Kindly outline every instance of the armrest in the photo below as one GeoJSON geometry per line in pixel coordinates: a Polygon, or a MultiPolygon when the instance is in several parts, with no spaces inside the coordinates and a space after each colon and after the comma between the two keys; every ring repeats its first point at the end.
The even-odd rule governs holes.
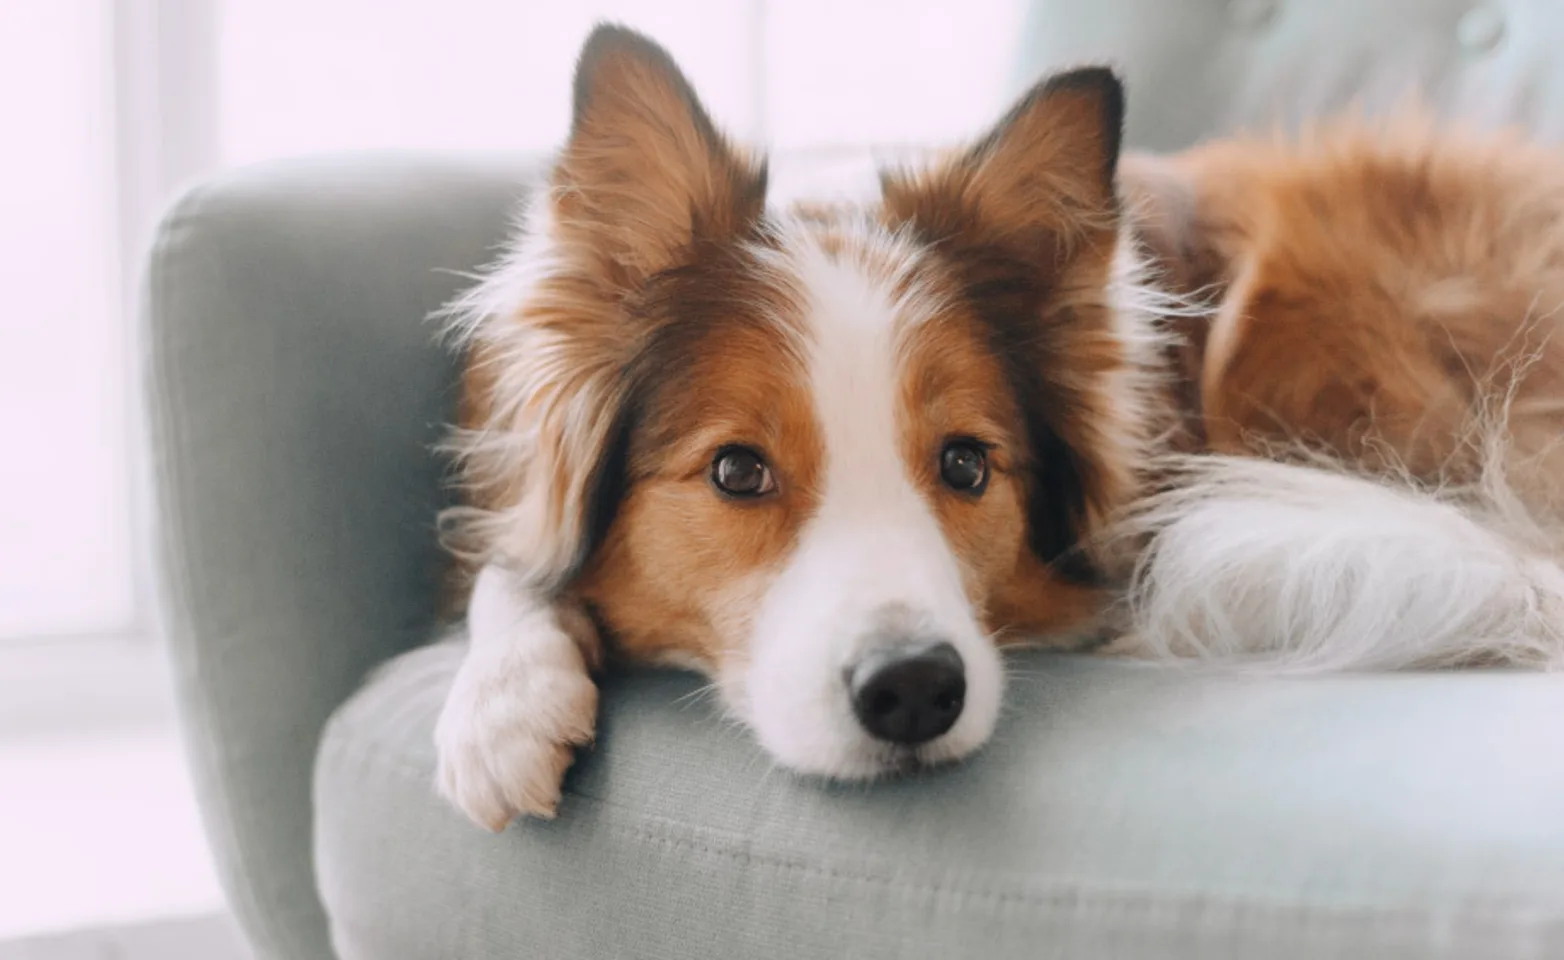
{"type": "Polygon", "coordinates": [[[442,498],[442,466],[430,450],[454,410],[455,364],[427,317],[466,283],[460,275],[494,257],[536,162],[490,164],[356,157],[276,163],[238,172],[196,189],[175,205],[158,231],[147,274],[142,329],[160,625],[171,651],[186,740],[209,835],[227,895],[261,957],[315,958],[331,955],[312,870],[310,776],[319,734],[327,717],[374,665],[430,636],[441,564],[433,526],[442,498]]]}

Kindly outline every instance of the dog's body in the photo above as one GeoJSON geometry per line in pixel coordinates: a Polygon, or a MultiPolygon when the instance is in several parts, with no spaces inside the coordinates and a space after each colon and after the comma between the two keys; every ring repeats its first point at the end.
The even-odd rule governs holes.
{"type": "MultiPolygon", "coordinates": [[[[1485,655],[1540,660],[1558,652],[1550,553],[1467,504],[1329,471],[1248,458],[1168,461],[1167,451],[1254,453],[1260,437],[1312,440],[1364,469],[1405,468],[1414,477],[1494,483],[1492,456],[1463,459],[1462,432],[1489,393],[1473,374],[1543,351],[1512,397],[1513,454],[1546,458],[1558,387],[1545,338],[1526,340],[1521,322],[1548,318],[1523,288],[1564,254],[1564,241],[1535,193],[1486,201],[1488,170],[1419,179],[1424,154],[1408,148],[1406,195],[1367,174],[1352,194],[1350,149],[1312,203],[1302,160],[1295,185],[1282,176],[1291,155],[1255,146],[1129,166],[1117,187],[1122,93],[1109,71],[1084,69],[1042,82],[983,140],[920,173],[886,172],[879,202],[856,208],[768,210],[765,167],[722,139],[666,53],[631,32],[602,28],[582,51],[571,136],[513,254],[461,308],[470,356],[459,449],[468,504],[455,514],[457,541],[477,571],[468,612],[471,647],[437,727],[442,792],[477,821],[498,829],[515,813],[551,815],[572,749],[591,739],[597,698],[590,676],[609,641],[623,656],[700,668],[777,761],[799,771],[855,778],[966,756],[992,733],[1003,689],[999,645],[1080,636],[1128,609],[1121,646],[1143,653],[1273,653],[1283,642],[1268,634],[1245,640],[1260,608],[1300,615],[1298,588],[1343,604],[1354,585],[1398,587],[1391,605],[1426,595],[1425,574],[1452,588],[1479,582],[1463,565],[1424,558],[1416,577],[1384,577],[1388,554],[1360,550],[1354,563],[1308,565],[1326,534],[1340,535],[1365,508],[1425,531],[1423,547],[1487,549],[1490,596],[1468,605],[1509,632],[1453,652],[1395,637],[1352,662],[1403,664],[1485,655]],[[1238,529],[1244,518],[1315,509],[1324,521],[1274,531],[1238,529]],[[1407,238],[1352,197],[1403,211],[1436,211],[1407,238]],[[1350,206],[1356,251],[1332,243],[1335,205],[1350,206]],[[1449,189],[1476,206],[1457,223],[1443,198],[1449,189]],[[1156,294],[1142,282],[1142,253],[1169,289],[1156,294]],[[1551,245],[1531,267],[1504,254],[1534,247],[1551,245]],[[1259,543],[1274,566],[1245,570],[1248,561],[1259,543]],[[1189,305],[1214,291],[1220,305],[1209,315],[1189,305]],[[1313,218],[1294,238],[1292,203],[1313,218]],[[1507,238],[1497,253],[1482,238],[1493,230],[1507,238]]],[[[1519,486],[1531,507],[1551,503],[1548,483],[1519,486]]],[[[1310,636],[1339,653],[1341,622],[1310,636]]]]}
{"type": "Polygon", "coordinates": [[[1266,455],[1265,442],[1305,441],[1375,471],[1394,468],[1424,479],[1475,480],[1480,463],[1471,441],[1475,413],[1486,399],[1508,399],[1511,454],[1550,459],[1538,479],[1564,477],[1558,444],[1564,388],[1564,342],[1553,337],[1564,300],[1564,166],[1559,155],[1509,137],[1441,131],[1425,120],[1409,118],[1381,125],[1362,120],[1336,122],[1289,140],[1227,139],[1166,159],[1130,158],[1122,182],[1165,284],[1216,304],[1214,312],[1187,324],[1181,373],[1190,386],[1180,397],[1200,448],[1217,453],[1266,455]]]}
{"type": "Polygon", "coordinates": [[[1564,579],[1557,564],[1558,483],[1564,479],[1564,197],[1564,157],[1510,136],[1445,130],[1411,115],[1387,122],[1338,120],[1287,140],[1228,139],[1172,157],[1127,159],[1120,185],[1164,285],[1210,304],[1211,311],[1171,319],[1182,335],[1174,369],[1183,448],[1241,458],[1201,457],[1178,466],[1168,491],[1132,507],[1125,531],[1152,537],[1129,597],[1134,621],[1118,648],[1156,655],[1213,655],[1309,669],[1438,666],[1484,661],[1556,665],[1564,655],[1564,579]]]}

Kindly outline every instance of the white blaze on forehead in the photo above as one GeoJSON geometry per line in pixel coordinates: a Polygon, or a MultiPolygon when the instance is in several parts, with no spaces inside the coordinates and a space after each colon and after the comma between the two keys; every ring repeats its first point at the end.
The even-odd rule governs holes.
{"type": "Polygon", "coordinates": [[[967,667],[967,705],[953,730],[918,750],[928,760],[964,755],[986,740],[997,716],[1002,680],[997,652],[982,631],[964,588],[962,572],[926,493],[918,488],[907,455],[937,457],[939,450],[906,451],[902,439],[907,420],[919,411],[903,409],[905,342],[941,308],[935,292],[912,276],[920,251],[910,243],[865,224],[863,233],[846,238],[835,253],[801,225],[785,229],[772,263],[795,287],[802,312],[807,377],[823,452],[816,510],[803,526],[796,546],[770,585],[756,617],[748,665],[736,700],[769,752],[788,767],[840,776],[868,776],[886,770],[889,747],[871,739],[854,719],[844,675],[871,647],[898,639],[884,635],[888,613],[914,640],[951,642],[967,667]]]}
{"type": "Polygon", "coordinates": [[[914,488],[900,447],[903,368],[908,338],[943,307],[940,289],[919,271],[924,252],[907,237],[886,231],[866,218],[841,223],[830,245],[809,225],[783,219],[780,248],[758,254],[794,288],[803,310],[803,339],[809,385],[826,454],[822,512],[852,512],[916,503],[919,511],[928,514],[928,506],[914,488]]]}
{"type": "Polygon", "coordinates": [[[846,238],[838,252],[827,251],[815,237],[800,235],[791,250],[805,305],[810,386],[825,451],[824,482],[815,527],[840,521],[857,528],[879,528],[896,513],[907,524],[934,525],[930,506],[915,488],[900,440],[904,418],[916,412],[902,410],[905,342],[940,306],[928,286],[911,277],[919,255],[917,248],[881,231],[846,238]]]}
{"type": "Polygon", "coordinates": [[[919,412],[904,409],[906,343],[942,307],[936,292],[916,271],[922,251],[906,239],[865,224],[830,250],[817,237],[800,229],[787,245],[804,303],[808,378],[824,452],[817,512],[804,529],[795,563],[814,567],[817,576],[837,577],[861,597],[845,615],[848,628],[867,630],[867,621],[886,605],[910,605],[937,632],[964,629],[972,622],[959,571],[930,503],[914,482],[908,455],[935,457],[939,451],[907,451],[902,441],[907,419],[919,412]],[[819,571],[824,566],[841,567],[827,575],[819,571]]]}
{"type": "Polygon", "coordinates": [[[811,246],[800,253],[800,271],[807,299],[810,379],[827,457],[825,507],[885,505],[885,498],[901,493],[909,484],[897,442],[902,328],[918,318],[904,316],[883,283],[859,267],[811,246]]]}

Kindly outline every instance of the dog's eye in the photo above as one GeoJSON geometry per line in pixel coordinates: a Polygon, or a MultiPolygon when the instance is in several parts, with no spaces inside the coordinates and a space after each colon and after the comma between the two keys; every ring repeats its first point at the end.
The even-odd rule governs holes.
{"type": "Polygon", "coordinates": [[[771,492],[775,489],[775,482],[770,469],[760,454],[753,450],[742,447],[729,447],[719,450],[712,464],[711,479],[714,486],[724,495],[735,498],[755,498],[771,492]]]}
{"type": "Polygon", "coordinates": [[[974,440],[961,439],[949,441],[941,451],[940,462],[941,477],[944,483],[953,490],[971,494],[981,494],[986,487],[988,473],[986,449],[974,440]]]}

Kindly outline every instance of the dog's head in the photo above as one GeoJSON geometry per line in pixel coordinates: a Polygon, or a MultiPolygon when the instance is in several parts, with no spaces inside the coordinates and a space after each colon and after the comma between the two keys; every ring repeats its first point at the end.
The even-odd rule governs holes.
{"type": "Polygon", "coordinates": [[[1002,640],[1078,627],[1096,608],[1096,572],[1085,539],[1131,489],[1139,439],[1135,316],[1111,297],[1125,262],[1114,183],[1123,107],[1120,83],[1105,69],[1083,69],[1039,83],[981,140],[923,172],[885,171],[879,202],[855,209],[768,211],[766,165],[723,138],[668,55],[645,38],[619,28],[599,28],[580,55],[571,134],[513,256],[475,298],[465,475],[482,511],[474,527],[486,556],[514,567],[542,589],[588,606],[626,654],[703,668],[779,763],[798,770],[852,778],[962,756],[987,740],[1000,709],[1002,640]]]}

